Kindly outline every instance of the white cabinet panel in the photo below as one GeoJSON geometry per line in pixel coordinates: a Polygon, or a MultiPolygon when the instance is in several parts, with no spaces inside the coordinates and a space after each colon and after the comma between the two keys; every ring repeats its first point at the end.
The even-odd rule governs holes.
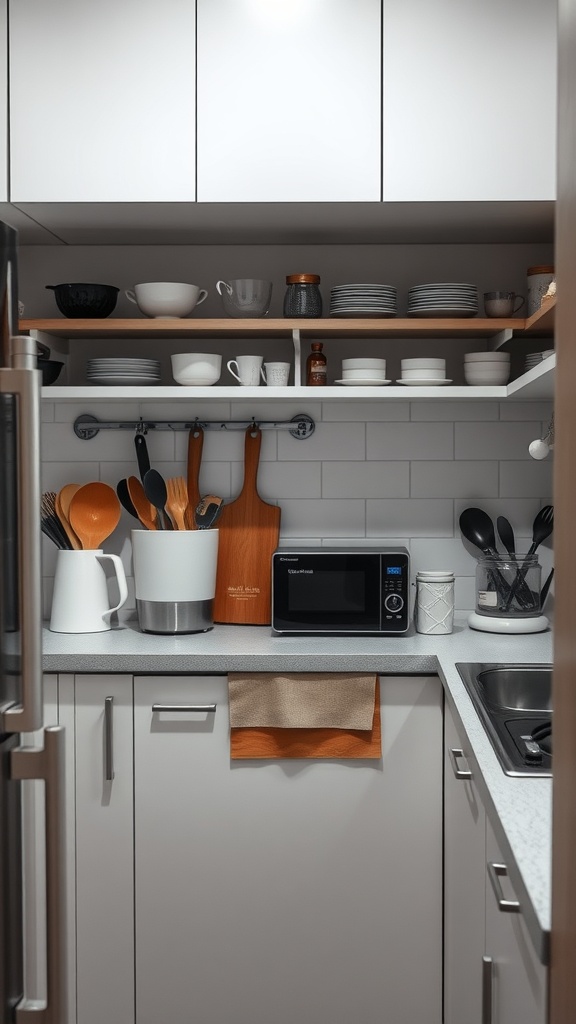
{"type": "Polygon", "coordinates": [[[293,0],[289,5],[265,0],[198,0],[198,200],[202,202],[377,201],[381,199],[381,13],[379,0],[314,0],[293,0]]]}
{"type": "MultiPolygon", "coordinates": [[[[492,888],[488,883],[486,894],[486,953],[492,960],[492,1014],[489,1019],[495,1024],[545,1024],[547,1017],[547,971],[537,958],[521,913],[501,912],[492,888]]],[[[486,839],[486,862],[506,864],[489,822],[487,820],[486,839]]],[[[508,878],[504,876],[501,881],[504,898],[513,902],[517,898],[508,878]]]]}
{"type": "Polygon", "coordinates": [[[133,752],[132,729],[132,676],[77,675],[75,681],[76,817],[77,1024],[102,1024],[103,1020],[131,1024],[134,1018],[133,974],[134,966],[133,911],[133,752]],[[107,729],[105,702],[110,696],[111,731],[107,729]],[[113,779],[106,778],[108,753],[111,757],[113,779]]]}
{"type": "Polygon", "coordinates": [[[383,677],[381,681],[383,761],[230,761],[227,677],[135,677],[136,1002],[138,1024],[187,1024],[192,1019],[211,1024],[236,1020],[253,1024],[301,1024],[367,1022],[439,1024],[441,1017],[441,741],[442,693],[438,678],[383,677]],[[152,712],[152,704],[214,704],[216,713],[152,712]]]}
{"type": "Polygon", "coordinates": [[[552,200],[555,195],[556,67],[556,0],[465,0],[385,0],[383,33],[384,95],[383,193],[385,201],[457,201],[552,200]]]}
{"type": "Polygon", "coordinates": [[[473,778],[456,777],[455,771],[471,773],[471,764],[465,759],[469,748],[461,743],[449,707],[445,704],[444,812],[444,1024],[482,1024],[482,960],[484,953],[485,929],[485,812],[473,778]]]}
{"type": "Polygon", "coordinates": [[[152,0],[101,0],[97,5],[89,0],[10,0],[10,81],[11,199],[15,202],[174,202],[195,200],[195,5],[187,0],[171,0],[161,5],[152,0]]]}

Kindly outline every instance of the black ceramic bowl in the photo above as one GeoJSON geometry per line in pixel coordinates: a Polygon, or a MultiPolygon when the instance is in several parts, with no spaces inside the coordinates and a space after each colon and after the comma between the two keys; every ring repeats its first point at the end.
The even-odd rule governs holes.
{"type": "Polygon", "coordinates": [[[90,318],[104,318],[109,316],[113,311],[116,305],[119,289],[114,286],[99,284],[75,283],[66,283],[54,286],[49,284],[45,287],[54,291],[56,303],[60,311],[64,316],[77,319],[90,318]]]}
{"type": "Polygon", "coordinates": [[[47,359],[39,358],[37,360],[37,367],[42,373],[42,386],[48,386],[54,384],[60,374],[64,363],[59,361],[47,359]]]}

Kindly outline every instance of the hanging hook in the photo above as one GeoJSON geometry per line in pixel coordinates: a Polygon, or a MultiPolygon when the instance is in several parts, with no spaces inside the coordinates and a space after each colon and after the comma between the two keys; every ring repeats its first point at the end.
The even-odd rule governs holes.
{"type": "Polygon", "coordinates": [[[136,424],[135,431],[136,435],[147,435],[148,430],[147,425],[142,419],[136,424]]]}

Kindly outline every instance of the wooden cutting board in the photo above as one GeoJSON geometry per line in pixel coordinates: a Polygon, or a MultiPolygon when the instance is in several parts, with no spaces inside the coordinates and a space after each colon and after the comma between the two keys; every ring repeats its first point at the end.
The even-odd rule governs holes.
{"type": "Polygon", "coordinates": [[[281,509],[262,500],[257,491],[258,464],[261,445],[261,430],[249,426],[245,436],[245,462],[243,486],[239,497],[225,506],[218,520],[219,546],[214,613],[214,621],[220,623],[249,624],[271,624],[271,556],[279,543],[281,509]]]}
{"type": "Polygon", "coordinates": [[[192,530],[196,529],[194,513],[201,497],[199,487],[199,476],[204,438],[204,433],[202,427],[194,426],[189,433],[187,460],[187,480],[188,504],[185,515],[186,528],[192,530]]]}

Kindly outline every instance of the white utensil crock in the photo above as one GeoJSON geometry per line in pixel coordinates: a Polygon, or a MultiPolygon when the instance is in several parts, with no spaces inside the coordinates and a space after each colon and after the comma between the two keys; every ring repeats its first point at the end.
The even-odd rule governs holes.
{"type": "Polygon", "coordinates": [[[125,604],[128,594],[125,572],[119,556],[104,553],[102,549],[88,550],[58,550],[50,623],[50,631],[65,633],[87,633],[111,630],[111,615],[125,604]],[[111,607],[104,565],[108,561],[115,571],[119,589],[119,603],[111,607]]]}
{"type": "Polygon", "coordinates": [[[213,601],[215,594],[218,545],[218,529],[183,531],[159,531],[131,530],[133,555],[136,605],[140,629],[144,632],[167,634],[201,632],[213,628],[213,601]]]}

